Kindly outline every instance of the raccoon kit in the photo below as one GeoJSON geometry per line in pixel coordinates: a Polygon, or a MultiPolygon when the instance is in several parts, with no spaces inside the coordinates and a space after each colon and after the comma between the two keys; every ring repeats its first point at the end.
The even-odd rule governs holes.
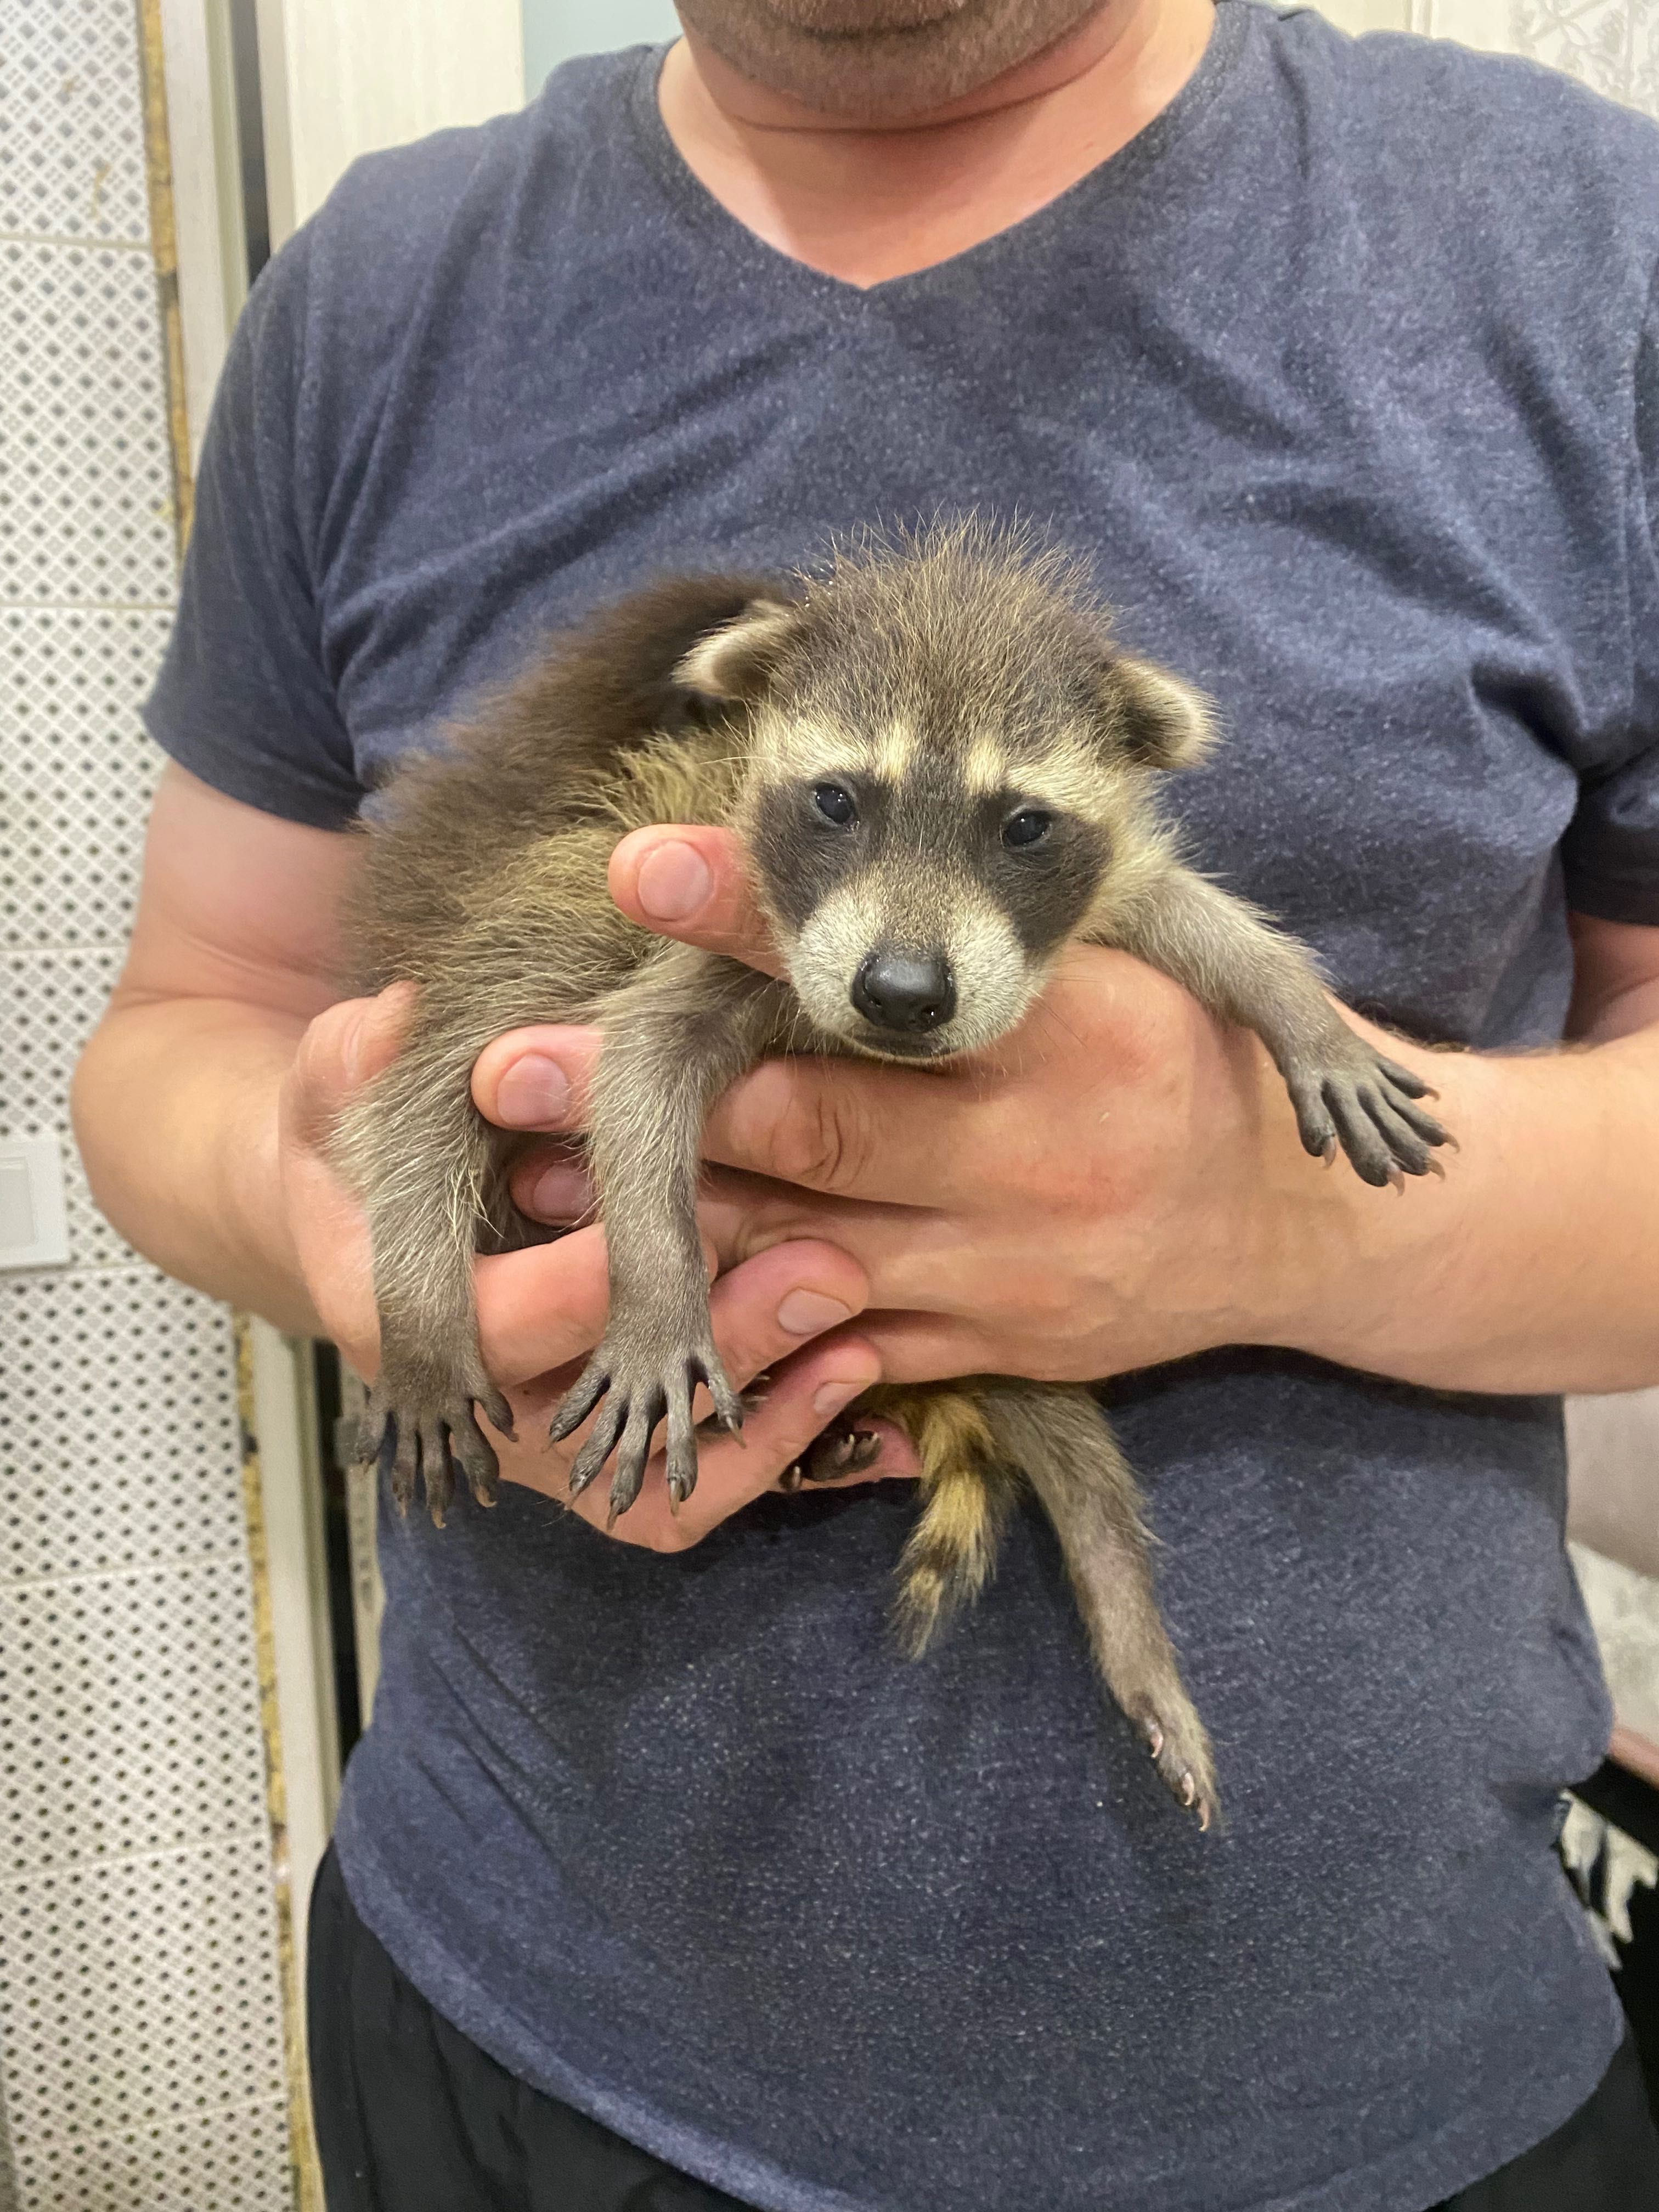
{"type": "MultiPolygon", "coordinates": [[[[675,1504],[696,1483],[698,1386],[728,1429],[743,1413],[715,1350],[696,1209],[702,1127],[713,1100],[763,1055],[812,1052],[933,1066],[994,1045],[1028,1012],[1060,949],[1076,939],[1127,951],[1180,982],[1216,1016],[1255,1031],[1283,1074],[1307,1151],[1330,1158],[1339,1145],[1368,1183],[1425,1174],[1446,1133],[1419,1103],[1427,1086],[1355,1034],[1330,1005],[1310,955],[1246,904],[1188,870],[1157,808],[1159,777],[1197,759],[1210,739],[1205,704],[1168,673],[1119,651],[1083,582],[1063,561],[997,532],[960,527],[837,555],[827,573],[787,581],[702,576],[658,584],[588,623],[463,732],[448,755],[409,765],[368,844],[350,927],[364,985],[413,980],[419,1002],[399,1060],[352,1101],[336,1134],[335,1158],[367,1207],[382,1352],[362,1443],[406,1509],[419,1478],[441,1522],[459,1466],[480,1504],[494,1499],[499,1469],[474,1407],[510,1436],[510,1410],[481,1362],[471,1261],[545,1235],[515,1212],[507,1178],[526,1141],[489,1126],[471,1101],[471,1064],[490,1039],[528,1023],[594,1023],[603,1033],[586,1143],[608,1239],[611,1304],[603,1340],[551,1421],[556,1440],[599,1412],[569,1476],[574,1495],[610,1464],[612,1518],[635,1503],[661,1430],[664,1478],[675,1504]],[[640,825],[724,823],[738,830],[787,975],[782,981],[638,929],[613,907],[605,878],[612,847],[640,825]]],[[[844,1472],[874,1455],[859,1416],[881,1413],[908,1432],[921,1462],[920,1513],[901,1564],[900,1628],[918,1651],[950,1606],[986,1583],[1005,1515],[1025,1483],[1055,1527],[1102,1678],[1176,1799],[1206,1824],[1216,1799],[1212,1753],[1157,1607],[1135,1483],[1087,1389],[981,1377],[866,1394],[800,1463],[806,1480],[844,1472]]]]}

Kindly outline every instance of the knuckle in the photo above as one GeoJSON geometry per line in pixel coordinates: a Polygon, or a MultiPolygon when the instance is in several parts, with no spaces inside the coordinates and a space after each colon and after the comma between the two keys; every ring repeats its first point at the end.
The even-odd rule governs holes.
{"type": "Polygon", "coordinates": [[[743,1079],[720,1109],[721,1126],[730,1148],[720,1155],[731,1165],[781,1182],[823,1190],[842,1190],[858,1179],[872,1157],[875,1138],[869,1107],[852,1079],[833,1062],[767,1061],[743,1079]]]}
{"type": "Polygon", "coordinates": [[[873,1133],[866,1114],[846,1087],[827,1081],[814,1082],[779,1127],[780,1173],[786,1180],[830,1191],[841,1191],[857,1185],[869,1169],[873,1133]]]}

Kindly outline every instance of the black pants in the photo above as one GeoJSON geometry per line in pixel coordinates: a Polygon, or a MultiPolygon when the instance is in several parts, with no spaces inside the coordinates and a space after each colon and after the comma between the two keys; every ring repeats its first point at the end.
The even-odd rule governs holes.
{"type": "MultiPolygon", "coordinates": [[[[318,1875],[310,1911],[308,2016],[313,2107],[329,2212],[744,2212],[736,2199],[680,2173],[578,2112],[518,2081],[438,2015],[404,1978],[354,1911],[331,1850],[318,1875]]],[[[1493,2175],[1429,2212],[1655,2212],[1659,2206],[1659,2148],[1632,2044],[1627,2039],[1595,2093],[1555,2134],[1493,2175]]]]}

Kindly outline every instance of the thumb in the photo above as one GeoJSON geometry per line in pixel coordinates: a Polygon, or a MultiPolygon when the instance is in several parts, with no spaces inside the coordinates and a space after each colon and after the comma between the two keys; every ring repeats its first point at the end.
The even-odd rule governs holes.
{"type": "Polygon", "coordinates": [[[609,863],[609,884],[613,901],[629,918],[655,933],[726,955],[775,975],[784,972],[784,964],[756,899],[741,843],[733,832],[706,825],[657,825],[635,831],[617,843],[609,863]]]}
{"type": "Polygon", "coordinates": [[[324,1139],[351,1094],[391,1064],[401,1048],[416,1005],[416,986],[400,981],[374,997],[341,1000],[312,1020],[300,1042],[289,1081],[290,1127],[300,1141],[314,1145],[324,1139]]]}

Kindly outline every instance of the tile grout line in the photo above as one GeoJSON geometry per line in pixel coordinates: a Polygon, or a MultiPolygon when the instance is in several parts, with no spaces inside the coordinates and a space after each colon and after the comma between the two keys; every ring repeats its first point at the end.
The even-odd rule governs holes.
{"type": "Polygon", "coordinates": [[[39,2148],[29,2154],[33,2160],[60,2148],[73,2152],[131,2142],[154,2142],[156,2138],[185,2131],[194,2122],[208,2123],[244,2113],[251,2114],[270,2110],[281,2114],[286,2101],[280,2092],[270,2095],[217,2106],[193,2108],[181,2119],[171,2118],[137,2123],[127,2128],[103,2129],[86,2133],[50,2135],[39,2138],[39,2148]]]}
{"type": "Polygon", "coordinates": [[[149,240],[125,236],[99,237],[73,234],[57,234],[0,228],[0,244],[15,244],[64,248],[104,250],[143,253],[149,252],[149,240]]]}
{"type": "Polygon", "coordinates": [[[268,1840],[268,1828],[262,1820],[217,1832],[203,1839],[127,1852],[86,1853],[40,1862],[29,1868],[10,1868],[0,1876],[0,1896],[50,1875],[76,1873],[90,1868],[123,1870],[172,1861],[175,1862],[217,1850],[228,1844],[268,1840]]]}
{"type": "MultiPolygon", "coordinates": [[[[65,1281],[87,1273],[106,1277],[117,1274],[143,1279],[153,1287],[159,1284],[170,1284],[188,1291],[192,1286],[177,1282],[137,1255],[129,1260],[91,1261],[73,1261],[66,1267],[9,1269],[0,1274],[0,1287],[8,1279],[37,1285],[43,1277],[65,1281]]],[[[230,1310],[222,1301],[209,1300],[209,1305],[223,1312],[230,1310]]],[[[60,1125],[43,1133],[66,1134],[66,1130],[60,1125]]],[[[44,1132],[38,1129],[9,1133],[37,1134],[44,1132]]],[[[194,1294],[205,1298],[205,1292],[194,1294]]]]}
{"type": "Polygon", "coordinates": [[[125,2127],[71,2134],[47,2135],[39,2139],[39,2149],[30,2153],[35,2159],[59,2146],[73,2151],[129,2142],[152,2141],[158,2136],[183,2131],[197,2122],[207,2123],[240,2113],[250,2113],[270,2110],[281,2114],[285,2110],[286,2098],[280,2090],[269,2096],[192,2109],[181,2118],[169,2118],[125,2127]]]}
{"type": "Polygon", "coordinates": [[[240,1544],[217,1549],[177,1555],[129,1567],[116,1567],[72,1573],[49,1572],[16,1576],[0,1576],[0,1605],[14,1595],[57,1589],[76,1589],[121,1583],[161,1580],[208,1565],[242,1563],[244,1555],[240,1544]]]}

